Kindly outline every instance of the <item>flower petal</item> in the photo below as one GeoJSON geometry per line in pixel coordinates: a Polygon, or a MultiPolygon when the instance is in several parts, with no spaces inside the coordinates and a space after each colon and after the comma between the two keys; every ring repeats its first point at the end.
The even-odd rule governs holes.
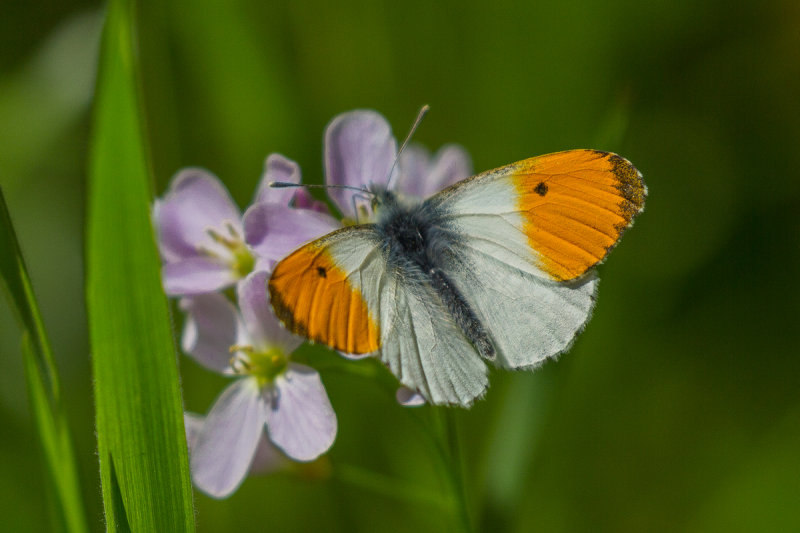
{"type": "Polygon", "coordinates": [[[265,259],[280,260],[301,245],[340,227],[339,222],[329,215],[306,209],[293,209],[288,207],[272,204],[258,204],[249,208],[244,216],[245,240],[255,253],[265,259]]]}
{"type": "Polygon", "coordinates": [[[329,214],[329,209],[325,203],[316,199],[310,194],[306,188],[299,188],[296,192],[294,197],[292,206],[298,209],[310,209],[325,214],[329,214]]]}
{"type": "MultiPolygon", "coordinates": [[[[288,461],[278,448],[274,446],[267,437],[266,431],[264,431],[259,438],[257,447],[251,464],[249,470],[249,474],[254,475],[265,475],[276,471],[287,465],[288,461]]],[[[201,415],[185,411],[184,415],[185,429],[189,453],[192,454],[196,441],[205,421],[205,417],[201,415]]]]}
{"type": "Polygon", "coordinates": [[[432,163],[429,177],[425,182],[429,184],[426,196],[433,194],[472,175],[473,170],[471,158],[466,150],[458,144],[449,144],[440,148],[436,154],[432,163]]]}
{"type": "Polygon", "coordinates": [[[190,460],[192,475],[195,484],[201,491],[215,498],[226,498],[240,485],[248,471],[253,460],[259,440],[263,435],[267,410],[259,389],[257,382],[254,378],[238,379],[224,391],[211,409],[196,439],[190,460]]]}
{"type": "Polygon", "coordinates": [[[215,251],[219,247],[207,234],[208,228],[213,228],[221,232],[226,229],[226,224],[231,224],[236,230],[241,230],[241,213],[223,185],[213,174],[201,169],[192,168],[180,171],[172,181],[170,188],[162,200],[155,202],[154,213],[162,255],[168,261],[197,256],[199,245],[215,251]]]}
{"type": "MultiPolygon", "coordinates": [[[[325,154],[326,184],[331,185],[345,185],[360,188],[365,188],[373,184],[384,185],[388,182],[389,176],[397,151],[397,145],[388,122],[378,113],[370,110],[358,110],[338,115],[327,127],[325,137],[325,154]]],[[[329,189],[328,194],[345,216],[356,219],[352,199],[356,191],[342,189],[329,189]]]]}
{"type": "Polygon", "coordinates": [[[290,463],[283,454],[268,438],[266,432],[262,432],[250,469],[250,475],[265,475],[277,471],[290,463]]]}
{"type": "Polygon", "coordinates": [[[254,203],[266,202],[284,205],[289,205],[298,190],[295,188],[274,188],[269,186],[270,182],[300,183],[301,177],[301,173],[299,165],[295,162],[277,153],[269,155],[266,160],[264,173],[256,193],[256,198],[254,203]]]}
{"type": "Polygon", "coordinates": [[[166,263],[163,267],[162,274],[165,293],[170,296],[195,295],[212,292],[233,284],[236,280],[237,276],[230,266],[206,257],[193,257],[166,263]]]}
{"type": "Polygon", "coordinates": [[[231,346],[248,342],[243,337],[243,326],[234,305],[223,295],[216,293],[211,293],[181,300],[180,306],[187,313],[182,338],[182,349],[202,365],[212,370],[222,373],[230,366],[231,354],[229,350],[231,346]]]}
{"type": "Polygon", "coordinates": [[[418,392],[406,387],[400,387],[396,392],[396,401],[400,404],[406,407],[414,407],[424,405],[426,402],[425,398],[418,392]]]}
{"type": "Polygon", "coordinates": [[[268,293],[266,289],[267,280],[269,276],[269,272],[254,272],[247,276],[243,281],[238,284],[238,301],[245,327],[253,344],[256,348],[279,347],[287,354],[295,350],[304,340],[282,327],[270,306],[268,293]]]}
{"type": "Polygon", "coordinates": [[[289,370],[277,378],[269,400],[271,404],[268,413],[267,427],[271,440],[291,458],[300,461],[311,461],[329,449],[335,439],[337,428],[337,420],[318,373],[314,369],[290,362],[289,370]]]}
{"type": "Polygon", "coordinates": [[[255,258],[256,260],[253,272],[257,272],[262,271],[271,272],[277,262],[276,260],[264,258],[256,254],[255,258]]]}
{"type": "Polygon", "coordinates": [[[426,198],[439,191],[471,175],[472,169],[471,160],[468,153],[460,146],[454,144],[450,144],[442,147],[432,160],[426,149],[416,145],[408,146],[400,157],[399,165],[401,169],[401,175],[397,182],[397,190],[421,198],[426,198]]]}
{"type": "Polygon", "coordinates": [[[431,156],[428,150],[424,147],[416,143],[410,143],[399,156],[398,165],[400,173],[395,182],[395,188],[402,193],[420,198],[424,197],[425,186],[425,182],[429,173],[431,156]]]}

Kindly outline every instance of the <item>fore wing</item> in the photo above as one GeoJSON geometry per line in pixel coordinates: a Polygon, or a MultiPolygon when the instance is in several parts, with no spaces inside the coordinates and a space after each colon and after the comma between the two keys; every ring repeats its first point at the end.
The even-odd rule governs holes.
{"type": "Polygon", "coordinates": [[[362,354],[376,351],[380,346],[381,336],[379,306],[373,286],[362,283],[370,275],[377,275],[385,265],[374,234],[368,226],[341,229],[300,247],[277,264],[268,283],[271,302],[277,317],[292,332],[346,353],[362,354]]]}
{"type": "Polygon", "coordinates": [[[498,351],[498,363],[511,368],[531,367],[567,349],[588,320],[593,306],[597,280],[591,268],[603,259],[642,208],[646,192],[641,176],[629,162],[613,154],[588,150],[573,150],[534,158],[481,174],[453,186],[427,201],[441,236],[445,258],[441,263],[445,272],[462,294],[487,330],[498,351]]]}
{"type": "Polygon", "coordinates": [[[405,386],[420,391],[431,403],[469,405],[487,386],[486,367],[473,347],[453,322],[438,295],[412,272],[400,272],[389,269],[383,254],[380,237],[371,226],[355,226],[337,231],[301,247],[276,265],[269,283],[270,296],[276,314],[289,330],[337,350],[348,353],[376,353],[405,386]]]}
{"type": "Polygon", "coordinates": [[[640,173],[631,163],[616,154],[591,150],[572,150],[532,158],[480,174],[451,186],[429,200],[432,209],[446,217],[448,228],[469,236],[475,246],[529,272],[559,281],[575,280],[603,260],[643,207],[647,191],[640,173]]]}

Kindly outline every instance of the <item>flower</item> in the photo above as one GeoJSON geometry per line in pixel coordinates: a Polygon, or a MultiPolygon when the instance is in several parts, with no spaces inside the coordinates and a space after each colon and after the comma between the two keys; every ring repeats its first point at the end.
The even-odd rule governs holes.
{"type": "Polygon", "coordinates": [[[291,362],[290,355],[303,341],[282,328],[271,310],[266,289],[267,272],[259,271],[250,274],[237,285],[239,312],[222,294],[210,293],[182,299],[181,306],[187,313],[187,323],[182,340],[183,349],[207,368],[238,377],[216,400],[192,443],[191,467],[194,483],[200,490],[216,498],[226,498],[238,487],[250,469],[260,443],[266,437],[290,458],[299,461],[311,461],[329,449],[337,434],[337,420],[318,373],[311,368],[291,362]]]}
{"type": "MultiPolygon", "coordinates": [[[[422,146],[411,144],[405,148],[393,172],[397,149],[397,143],[385,118],[377,112],[369,110],[357,110],[338,115],[328,125],[325,136],[325,157],[326,183],[330,185],[356,187],[364,190],[371,186],[386,187],[408,196],[424,198],[470,175],[471,163],[469,156],[463,148],[454,144],[444,145],[433,158],[422,146]]],[[[359,220],[371,217],[370,197],[352,189],[330,188],[327,193],[346,219],[359,220]]]]}
{"type": "MultiPolygon", "coordinates": [[[[259,256],[246,241],[243,219],[240,211],[224,186],[216,176],[202,169],[189,168],[181,171],[174,177],[166,194],[155,202],[153,215],[158,235],[161,254],[164,261],[163,280],[166,293],[171,296],[204,294],[228,287],[255,270],[270,269],[272,258],[259,256]]],[[[272,154],[266,160],[264,173],[255,198],[256,205],[270,205],[277,209],[304,211],[322,216],[323,204],[313,201],[308,192],[300,188],[275,189],[268,186],[271,181],[300,183],[300,169],[296,163],[278,154],[272,154]]],[[[307,232],[297,232],[290,228],[282,228],[284,241],[291,242],[296,246],[306,241],[307,232]]]]}

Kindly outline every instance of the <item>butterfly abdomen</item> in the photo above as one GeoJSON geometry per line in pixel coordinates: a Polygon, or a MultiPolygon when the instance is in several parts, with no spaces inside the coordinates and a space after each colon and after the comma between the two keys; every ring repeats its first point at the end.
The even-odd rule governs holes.
{"type": "Polygon", "coordinates": [[[439,269],[435,267],[429,270],[430,282],[456,323],[467,338],[475,347],[481,356],[486,359],[494,360],[496,355],[494,346],[491,341],[488,334],[470,306],[445,274],[439,269]]]}

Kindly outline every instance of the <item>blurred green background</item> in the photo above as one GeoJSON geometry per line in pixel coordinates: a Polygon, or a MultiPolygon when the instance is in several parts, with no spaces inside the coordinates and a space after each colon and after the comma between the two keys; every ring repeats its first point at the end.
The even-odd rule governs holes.
{"type": "MultiPolygon", "coordinates": [[[[472,154],[476,172],[556,149],[587,147],[617,151],[639,166],[651,191],[645,211],[600,271],[602,282],[595,316],[570,353],[535,373],[493,372],[487,398],[458,415],[464,439],[468,487],[476,523],[485,531],[800,531],[800,284],[795,278],[800,260],[800,4],[792,0],[761,2],[607,0],[603,2],[323,1],[289,3],[176,1],[141,6],[138,44],[157,195],[181,166],[204,166],[222,178],[242,207],[250,203],[266,155],[277,151],[300,162],[307,182],[322,180],[322,129],[335,114],[359,107],[383,112],[401,138],[424,102],[432,109],[415,138],[431,148],[458,141],[472,154]]],[[[83,292],[83,251],[86,159],[94,70],[103,7],[94,1],[4,2],[0,30],[0,179],[21,240],[57,358],[79,458],[90,523],[103,530],[83,292]]],[[[449,521],[436,507],[366,490],[338,477],[337,465],[358,465],[428,491],[442,490],[435,459],[413,414],[401,408],[377,381],[330,369],[330,355],[310,350],[304,356],[318,362],[339,420],[339,438],[315,479],[288,474],[250,479],[226,502],[196,495],[199,531],[440,531],[449,521]]],[[[42,531],[48,527],[38,444],[26,398],[18,331],[5,302],[0,305],[0,513],[4,531],[42,531]]],[[[225,382],[181,357],[185,403],[189,409],[204,413],[225,382]]]]}

